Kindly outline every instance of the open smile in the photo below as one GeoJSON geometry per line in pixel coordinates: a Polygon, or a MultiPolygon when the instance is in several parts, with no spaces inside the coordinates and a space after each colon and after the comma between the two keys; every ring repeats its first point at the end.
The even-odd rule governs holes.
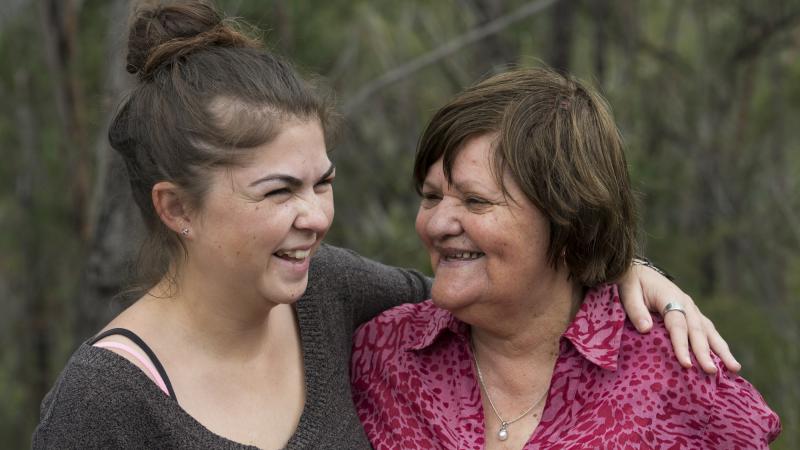
{"type": "Polygon", "coordinates": [[[273,254],[283,267],[289,270],[289,272],[299,276],[305,276],[310,266],[310,260],[315,248],[313,244],[311,245],[286,249],[280,249],[273,254]]]}
{"type": "Polygon", "coordinates": [[[485,256],[485,253],[479,251],[448,248],[450,249],[440,249],[439,251],[441,258],[441,262],[467,262],[476,260],[485,256]]]}
{"type": "Polygon", "coordinates": [[[464,253],[459,253],[451,255],[444,255],[444,260],[449,261],[468,261],[477,259],[485,255],[481,252],[462,252],[464,253]]]}
{"type": "Polygon", "coordinates": [[[291,262],[298,263],[302,263],[311,253],[311,249],[307,249],[303,250],[280,250],[274,253],[275,256],[284,260],[291,262]]]}

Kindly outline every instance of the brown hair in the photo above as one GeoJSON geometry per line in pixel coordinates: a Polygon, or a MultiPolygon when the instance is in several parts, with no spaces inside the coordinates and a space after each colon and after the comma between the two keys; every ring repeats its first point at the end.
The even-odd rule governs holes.
{"type": "Polygon", "coordinates": [[[434,115],[420,139],[414,167],[415,185],[419,193],[429,168],[442,157],[446,178],[450,181],[454,161],[468,138],[490,133],[498,133],[492,171],[506,195],[508,195],[501,176],[507,168],[528,199],[538,207],[550,222],[549,262],[555,267],[563,254],[573,279],[585,286],[591,286],[620,277],[629,267],[636,248],[636,217],[634,196],[630,186],[621,136],[616,126],[609,106],[599,94],[574,78],[545,68],[514,69],[489,78],[459,94],[434,115]]]}
{"type": "Polygon", "coordinates": [[[151,198],[151,190],[158,181],[171,181],[183,190],[191,207],[200,208],[209,183],[208,171],[213,168],[230,167],[244,162],[253,148],[269,142],[277,135],[283,123],[290,119],[319,120],[329,139],[334,115],[327,97],[302,80],[290,64],[266,49],[259,40],[244,33],[237,22],[224,18],[209,1],[145,2],[133,12],[128,41],[127,70],[138,76],[138,83],[122,103],[109,128],[111,146],[121,154],[126,166],[133,195],[143,217],[148,233],[140,251],[136,292],[147,291],[167,274],[170,266],[179,262],[183,245],[178,236],[164,225],[156,213],[151,198]]]}

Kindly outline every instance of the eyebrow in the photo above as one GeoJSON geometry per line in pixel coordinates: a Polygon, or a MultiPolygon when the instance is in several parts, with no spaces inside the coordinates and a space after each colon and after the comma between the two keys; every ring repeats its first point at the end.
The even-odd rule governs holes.
{"type": "Polygon", "coordinates": [[[426,181],[425,181],[422,186],[422,188],[423,190],[427,188],[428,189],[436,189],[436,187],[433,183],[426,181]]]}
{"type": "MultiPolygon", "coordinates": [[[[279,181],[287,183],[291,188],[296,188],[302,185],[302,180],[292,176],[284,174],[271,174],[256,180],[250,183],[249,188],[265,182],[274,181],[279,181]]],[[[331,176],[335,169],[335,164],[332,163],[328,169],[316,182],[322,181],[331,176]]]]}
{"type": "MultiPolygon", "coordinates": [[[[464,182],[458,182],[452,183],[445,181],[448,186],[462,192],[472,190],[471,188],[474,186],[481,188],[485,188],[481,183],[477,183],[471,180],[464,182]]],[[[437,185],[428,181],[424,181],[421,188],[437,189],[437,185]]]]}
{"type": "Polygon", "coordinates": [[[491,190],[491,188],[486,186],[482,182],[471,180],[466,181],[458,182],[451,184],[455,189],[461,192],[465,192],[474,191],[475,189],[486,190],[491,190]]]}

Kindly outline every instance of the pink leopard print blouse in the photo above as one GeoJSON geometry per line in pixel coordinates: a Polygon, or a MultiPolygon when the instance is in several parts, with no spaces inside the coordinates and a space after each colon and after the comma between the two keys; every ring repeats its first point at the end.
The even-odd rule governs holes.
{"type": "MultiPolygon", "coordinates": [[[[660,316],[654,316],[654,329],[648,334],[640,335],[625,317],[615,285],[606,285],[590,290],[574,320],[561,339],[560,351],[540,423],[524,449],[750,449],[765,448],[780,433],[780,421],[753,386],[742,378],[725,370],[718,360],[718,374],[706,375],[699,368],[683,369],[674,358],[669,338],[660,316]]],[[[362,326],[355,335],[351,372],[354,400],[368,437],[376,449],[482,449],[484,442],[484,413],[470,355],[469,326],[429,302],[394,307],[362,326]]]]}

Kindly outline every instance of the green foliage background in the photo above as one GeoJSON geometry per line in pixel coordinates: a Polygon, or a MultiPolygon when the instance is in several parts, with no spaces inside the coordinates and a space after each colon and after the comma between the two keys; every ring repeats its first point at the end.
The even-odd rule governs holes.
{"type": "MultiPolygon", "coordinates": [[[[338,169],[336,192],[337,218],[328,239],[385,262],[428,270],[427,259],[412,229],[417,201],[410,184],[410,171],[417,137],[428,118],[448,97],[480,78],[513,65],[554,64],[596,84],[609,99],[626,140],[631,173],[641,197],[642,242],[648,256],[673,274],[724,334],[744,368],[743,373],[781,416],[784,430],[773,449],[800,448],[800,384],[795,381],[800,364],[800,186],[800,4],[797,0],[733,1],[598,0],[526,2],[518,0],[295,1],[220,0],[228,15],[241,16],[261,29],[270,47],[294,60],[304,73],[321,75],[335,91],[347,119],[342,138],[333,153],[338,169]],[[524,7],[541,7],[481,39],[470,40],[470,34],[524,7]],[[405,65],[442,48],[450,42],[456,50],[418,66],[405,65]]],[[[106,223],[103,208],[131,201],[109,187],[108,181],[123,183],[104,138],[105,128],[126,82],[120,55],[124,47],[126,0],[0,0],[0,298],[0,441],[8,448],[25,448],[38,418],[38,403],[77,344],[113,312],[108,300],[118,288],[125,272],[107,261],[129,257],[136,233],[123,234],[126,244],[104,253],[97,243],[106,223]],[[101,301],[85,295],[89,286],[106,297],[101,301]]]]}

